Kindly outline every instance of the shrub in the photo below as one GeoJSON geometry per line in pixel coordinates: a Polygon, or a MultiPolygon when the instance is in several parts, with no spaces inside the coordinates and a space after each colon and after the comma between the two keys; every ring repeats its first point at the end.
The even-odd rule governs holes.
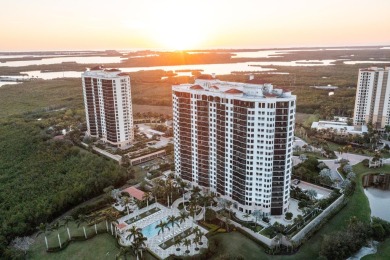
{"type": "Polygon", "coordinates": [[[293,213],[289,212],[288,211],[285,215],[285,219],[290,220],[292,219],[293,215],[293,213]]]}
{"type": "Polygon", "coordinates": [[[364,159],[362,162],[362,163],[365,167],[369,167],[369,159],[364,159]]]}

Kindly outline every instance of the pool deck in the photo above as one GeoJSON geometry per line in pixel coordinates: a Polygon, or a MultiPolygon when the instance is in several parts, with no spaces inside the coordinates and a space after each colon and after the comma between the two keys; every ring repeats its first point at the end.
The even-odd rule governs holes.
{"type": "MultiPolygon", "coordinates": [[[[168,208],[158,203],[153,203],[147,207],[143,208],[121,218],[117,220],[120,227],[117,232],[119,239],[118,241],[120,245],[127,246],[131,245],[131,242],[125,238],[131,233],[126,231],[134,225],[138,228],[142,229],[151,224],[159,221],[171,215],[178,216],[180,215],[180,211],[176,208],[168,208]],[[148,216],[127,225],[126,221],[148,211],[154,208],[159,208],[160,210],[148,216]]],[[[188,248],[190,252],[187,254],[184,252],[188,249],[182,245],[179,247],[181,251],[176,251],[177,246],[173,245],[166,249],[159,246],[166,241],[182,233],[187,230],[197,226],[205,235],[208,231],[195,223],[194,222],[192,217],[188,217],[183,223],[179,223],[179,227],[172,228],[154,236],[148,238],[146,242],[147,247],[153,252],[163,259],[172,254],[179,255],[192,255],[197,254],[200,252],[195,250],[195,245],[193,244],[188,248]]],[[[198,245],[199,248],[208,246],[208,240],[204,235],[201,240],[204,245],[198,245]]],[[[195,234],[191,234],[186,238],[192,240],[195,236],[195,234]]]]}

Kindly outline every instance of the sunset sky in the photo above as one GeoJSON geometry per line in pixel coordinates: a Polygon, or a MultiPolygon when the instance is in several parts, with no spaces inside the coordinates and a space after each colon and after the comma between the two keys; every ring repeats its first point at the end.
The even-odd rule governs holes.
{"type": "Polygon", "coordinates": [[[160,49],[221,48],[257,48],[280,47],[320,46],[373,45],[390,45],[390,0],[373,0],[369,1],[353,0],[279,0],[272,1],[252,0],[229,1],[211,0],[115,0],[109,1],[93,0],[70,0],[64,1],[42,0],[0,0],[0,51],[26,50],[135,49],[155,48],[160,49]]]}

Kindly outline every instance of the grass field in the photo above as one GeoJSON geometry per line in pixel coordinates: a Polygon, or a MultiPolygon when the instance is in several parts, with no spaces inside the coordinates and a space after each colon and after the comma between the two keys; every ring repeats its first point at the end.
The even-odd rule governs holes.
{"type": "MultiPolygon", "coordinates": [[[[110,234],[104,233],[85,241],[74,241],[61,251],[53,253],[47,253],[45,246],[44,237],[42,233],[36,240],[27,255],[27,259],[37,260],[44,259],[62,260],[75,259],[116,259],[115,257],[119,252],[119,248],[114,237],[110,234]]],[[[78,227],[73,221],[69,225],[73,237],[75,235],[80,236],[84,236],[82,226],[78,227]]],[[[58,245],[57,231],[53,231],[47,236],[48,238],[49,247],[54,247],[58,245]]],[[[59,233],[62,243],[68,238],[65,228],[61,228],[59,233]]],[[[95,231],[93,226],[86,226],[86,230],[87,236],[91,236],[95,231]]],[[[105,223],[101,222],[97,226],[99,230],[105,230],[106,228],[105,223]]],[[[146,260],[156,259],[146,252],[143,252],[146,260]]],[[[137,259],[132,255],[127,255],[127,259],[137,259]]]]}
{"type": "Polygon", "coordinates": [[[223,233],[215,235],[210,238],[210,243],[216,240],[218,244],[217,251],[215,255],[210,259],[240,259],[239,256],[242,259],[277,259],[272,257],[264,252],[264,249],[254,242],[238,232],[232,232],[230,233],[223,233]]]}
{"type": "Polygon", "coordinates": [[[28,259],[54,259],[58,260],[63,259],[65,260],[70,259],[115,259],[115,255],[119,252],[119,248],[116,245],[115,239],[111,235],[107,234],[101,234],[89,240],[83,241],[79,241],[71,243],[67,248],[59,252],[53,253],[48,253],[42,248],[29,254],[28,259]]]}

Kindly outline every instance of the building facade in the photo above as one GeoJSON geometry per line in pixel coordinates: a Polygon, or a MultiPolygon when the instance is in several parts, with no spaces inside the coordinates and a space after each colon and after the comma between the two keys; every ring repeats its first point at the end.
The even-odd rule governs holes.
{"type": "Polygon", "coordinates": [[[354,125],[360,126],[372,123],[374,128],[379,129],[383,129],[385,126],[390,124],[390,67],[382,68],[373,67],[365,69],[360,69],[357,86],[354,114],[354,125]]]}
{"type": "Polygon", "coordinates": [[[295,111],[296,98],[291,92],[273,88],[272,84],[253,84],[229,82],[224,82],[211,78],[209,79],[197,79],[194,84],[185,84],[173,86],[173,115],[175,166],[176,173],[186,180],[194,184],[202,186],[234,202],[233,207],[243,212],[251,213],[255,210],[259,210],[265,215],[281,215],[288,210],[290,191],[290,185],[292,166],[292,151],[294,135],[295,111]]]}
{"type": "Polygon", "coordinates": [[[127,74],[123,73],[119,70],[115,69],[108,70],[101,67],[95,67],[82,73],[82,80],[84,101],[87,125],[87,134],[93,137],[99,138],[105,142],[122,149],[128,147],[134,139],[134,134],[132,108],[130,78],[127,74]]]}

